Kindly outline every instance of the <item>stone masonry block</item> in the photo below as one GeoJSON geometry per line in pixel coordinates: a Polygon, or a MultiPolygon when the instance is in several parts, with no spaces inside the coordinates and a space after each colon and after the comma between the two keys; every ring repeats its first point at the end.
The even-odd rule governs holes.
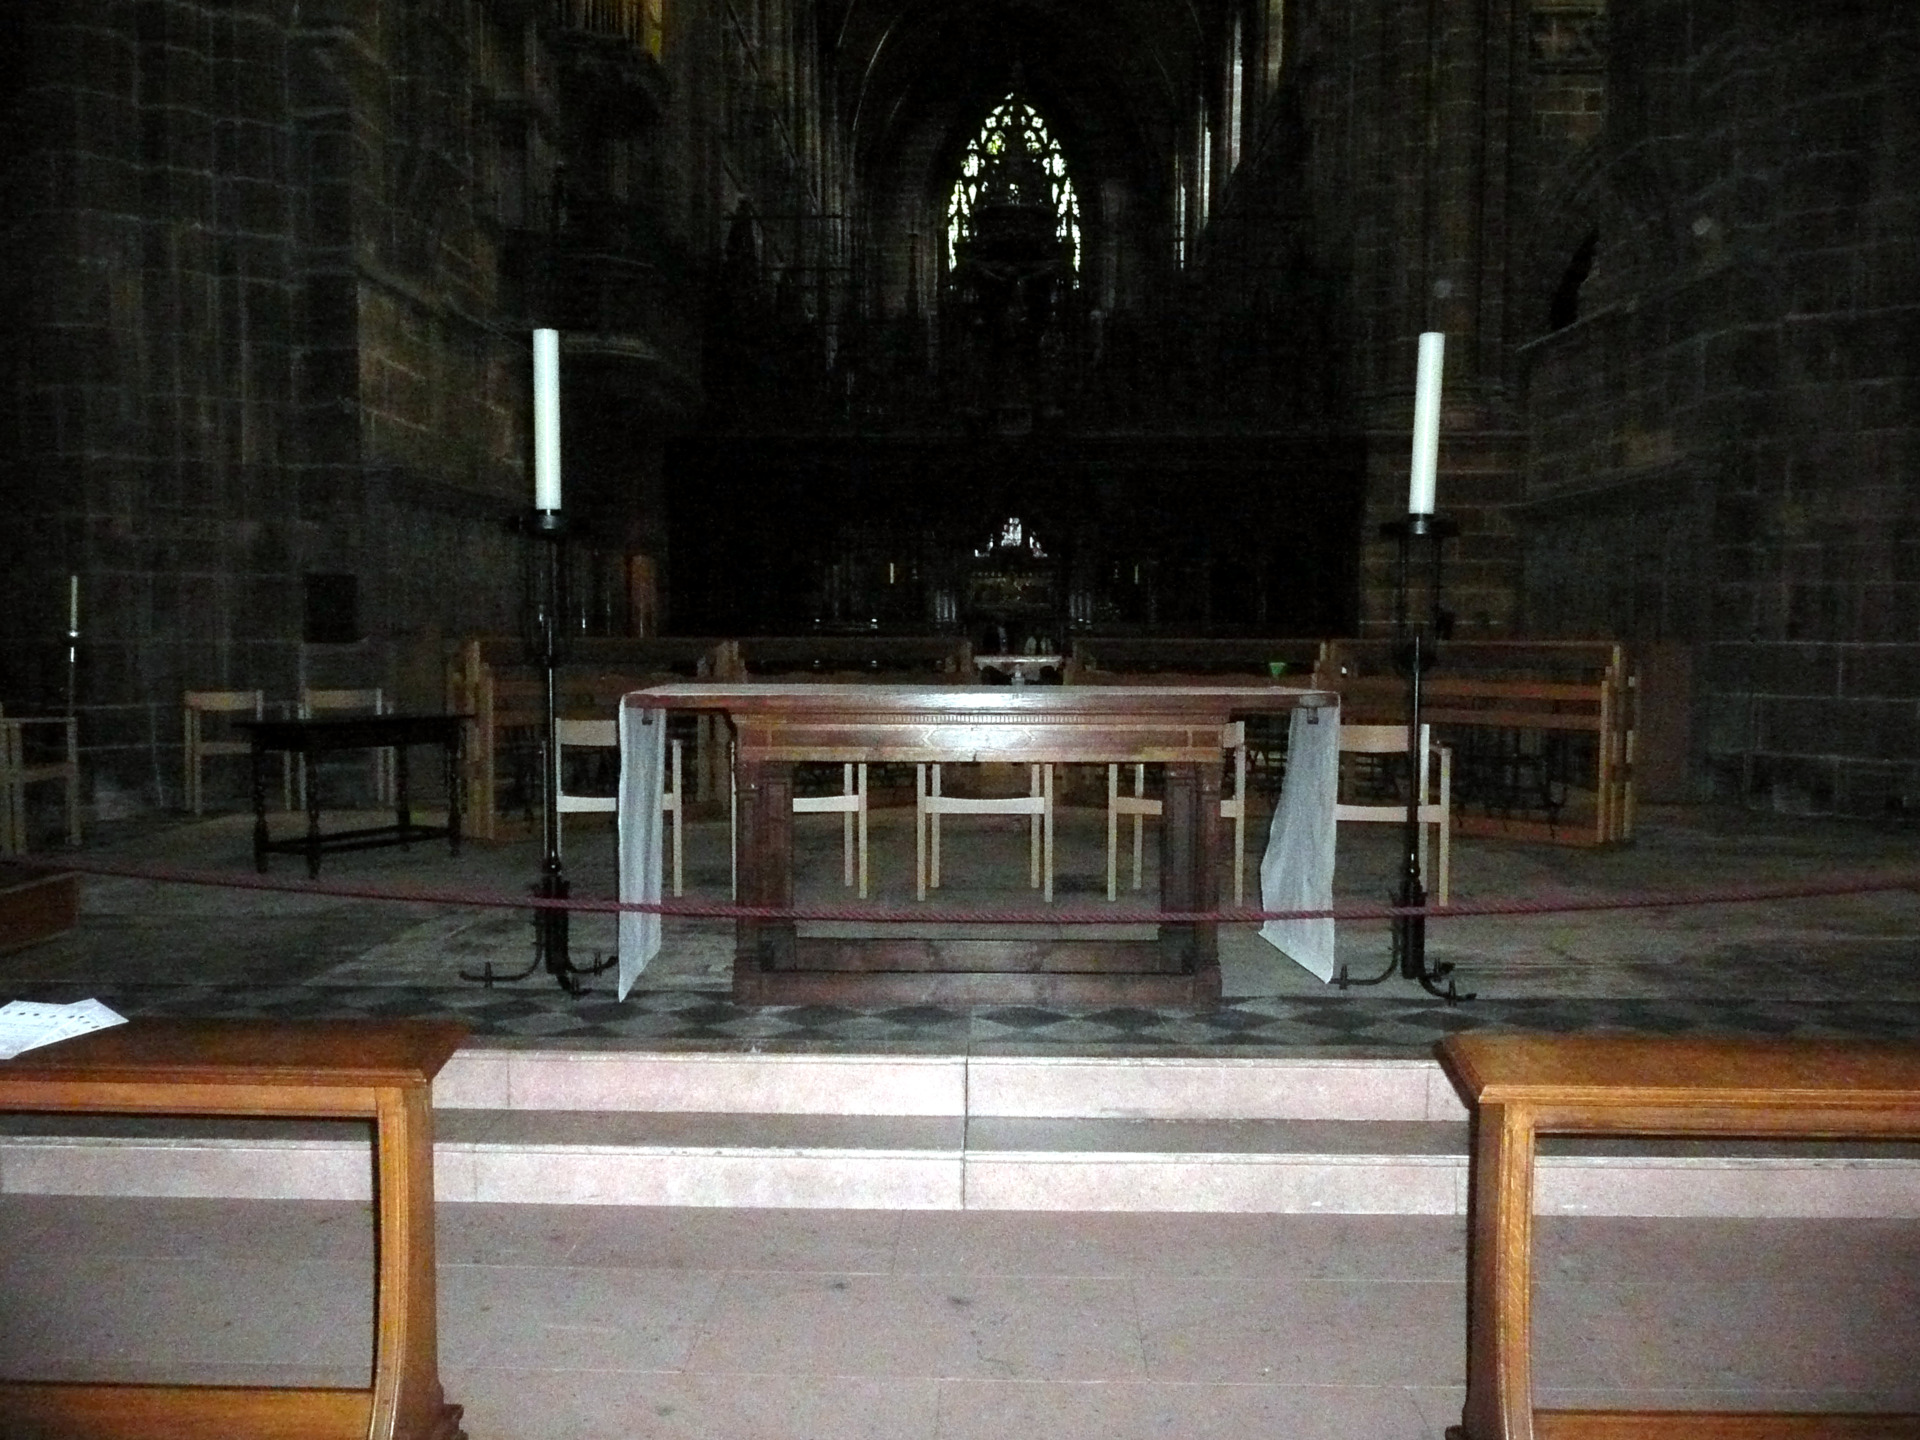
{"type": "MultiPolygon", "coordinates": [[[[1861,697],[1920,701],[1920,641],[1911,644],[1851,645],[1840,647],[1838,657],[1842,693],[1851,699],[1861,697]]],[[[1920,760],[1920,748],[1913,753],[1920,760]]]]}

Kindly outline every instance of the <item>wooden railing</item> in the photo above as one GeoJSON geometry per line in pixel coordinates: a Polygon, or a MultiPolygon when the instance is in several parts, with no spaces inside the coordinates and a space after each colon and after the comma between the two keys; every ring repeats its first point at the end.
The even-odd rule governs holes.
{"type": "MultiPolygon", "coordinates": [[[[1579,845],[1617,844],[1631,838],[1634,820],[1633,761],[1637,683],[1626,649],[1615,641],[1447,641],[1423,682],[1422,715],[1452,752],[1456,830],[1579,845]]],[[[1233,682],[1258,676],[1338,691],[1344,719],[1357,723],[1404,723],[1407,687],[1389,640],[1236,637],[1227,639],[1125,637],[1076,640],[1068,683],[1233,682]]],[[[1248,736],[1258,784],[1272,789],[1285,736],[1279,732],[1248,736]]]]}
{"type": "Polygon", "coordinates": [[[1074,642],[1069,667],[1069,684],[1077,677],[1097,671],[1142,675],[1172,673],[1209,676],[1231,674],[1296,677],[1317,673],[1329,641],[1317,638],[1257,638],[1193,639],[1129,636],[1079,639],[1074,642]]]}

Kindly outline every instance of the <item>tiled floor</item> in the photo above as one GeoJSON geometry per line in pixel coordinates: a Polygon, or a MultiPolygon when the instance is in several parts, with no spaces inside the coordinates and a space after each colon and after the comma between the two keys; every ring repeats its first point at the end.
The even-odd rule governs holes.
{"type": "MultiPolygon", "coordinates": [[[[1486,1025],[1920,1037],[1920,889],[1765,902],[1434,919],[1429,951],[1453,964],[1474,1001],[1450,1009],[1399,978],[1366,990],[1326,987],[1239,926],[1222,929],[1228,1002],[1213,1012],[932,1006],[740,1008],[726,992],[732,938],[726,921],[670,919],[666,948],[625,1003],[603,981],[576,999],[542,975],[489,989],[460,978],[481,968],[518,969],[532,953],[526,912],[320,894],[285,894],[90,875],[83,883],[83,922],[72,935],[0,958],[0,999],[99,997],[128,1013],[250,1015],[459,1014],[483,1037],[540,1044],[896,1048],[956,1053],[1310,1049],[1423,1054],[1450,1030],[1486,1025]]],[[[1893,872],[1920,879],[1920,829],[1710,810],[1643,810],[1635,845],[1609,852],[1456,838],[1455,901],[1606,899],[1893,872]]],[[[457,858],[437,844],[328,857],[322,883],[346,888],[410,886],[518,897],[539,874],[537,846],[472,844],[457,858]]],[[[105,835],[82,858],[174,867],[250,879],[248,818],[234,815],[105,835]]],[[[1024,873],[1024,838],[1017,820],[950,825],[947,904],[1034,905],[1028,890],[994,890],[992,876],[1024,873]]],[[[1099,810],[1062,812],[1059,906],[1104,907],[1103,821],[1099,810]]],[[[1385,826],[1342,831],[1336,900],[1379,904],[1390,892],[1396,844],[1385,826]]],[[[910,811],[876,814],[873,905],[912,905],[910,811]]],[[[842,903],[837,821],[798,824],[801,898],[816,903],[842,903]]],[[[726,827],[709,820],[689,828],[688,900],[723,901],[727,894],[726,827]]],[[[610,832],[575,826],[566,858],[576,897],[612,891],[610,832]]],[[[1385,925],[1370,920],[1341,925],[1338,956],[1357,976],[1378,973],[1387,962],[1385,925]]],[[[576,916],[574,952],[591,956],[613,948],[610,916],[576,916]]],[[[298,862],[277,858],[274,878],[299,881],[298,862]]],[[[1114,910],[1120,918],[1143,902],[1128,896],[1114,910]]]]}
{"type": "MultiPolygon", "coordinates": [[[[1463,1360],[1463,1230],[1459,1220],[1399,1217],[1114,1215],[726,1210],[450,1205],[439,1209],[442,1374],[474,1440],[622,1440],[627,1437],[1117,1440],[1154,1436],[1434,1440],[1458,1414],[1463,1360]]],[[[1786,1409],[1920,1409],[1920,1223],[1553,1220],[1542,1224],[1536,1358],[1540,1403],[1786,1409]]],[[[370,1338],[371,1225],[365,1207],[341,1204],[4,1197],[0,1216],[0,1370],[17,1375],[271,1383],[364,1383],[370,1338]]]]}

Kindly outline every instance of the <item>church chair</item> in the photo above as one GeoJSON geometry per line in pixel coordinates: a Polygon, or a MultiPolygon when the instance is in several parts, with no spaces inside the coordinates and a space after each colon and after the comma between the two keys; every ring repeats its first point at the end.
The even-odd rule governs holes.
{"type": "MultiPolygon", "coordinates": [[[[1132,794],[1120,793],[1120,764],[1108,764],[1107,855],[1107,900],[1117,899],[1118,831],[1120,816],[1131,818],[1131,889],[1142,889],[1145,818],[1161,816],[1164,807],[1159,799],[1144,797],[1145,764],[1133,765],[1132,794]]],[[[1220,816],[1233,822],[1233,902],[1236,908],[1244,904],[1245,841],[1247,814],[1248,754],[1244,721],[1233,722],[1223,727],[1222,742],[1233,776],[1232,793],[1221,797],[1220,816]]]]}
{"type": "MultiPolygon", "coordinates": [[[[1429,725],[1420,726],[1419,771],[1415,781],[1421,800],[1419,811],[1419,861],[1422,879],[1438,905],[1448,904],[1450,879],[1451,779],[1451,748],[1432,743],[1429,725]],[[1429,831],[1434,832],[1437,863],[1429,873],[1429,831]]],[[[1398,795],[1378,800],[1349,800],[1350,785],[1360,777],[1361,769],[1344,763],[1347,756],[1365,757],[1376,777],[1384,764],[1406,756],[1407,728],[1398,724],[1342,724],[1338,749],[1342,758],[1339,795],[1335,807],[1335,822],[1405,824],[1408,805],[1398,795]]]]}
{"type": "MultiPolygon", "coordinates": [[[[299,716],[304,719],[327,714],[387,715],[391,710],[381,687],[359,689],[306,688],[302,690],[299,705],[299,716]]],[[[393,804],[395,785],[395,755],[390,748],[374,751],[372,755],[372,793],[376,805],[387,806],[393,804]]],[[[305,810],[308,778],[304,764],[296,759],[291,763],[296,800],[294,808],[305,810]]]]}
{"type": "MultiPolygon", "coordinates": [[[[840,813],[843,818],[843,885],[857,888],[858,897],[865,900],[869,895],[868,794],[868,763],[843,763],[841,793],[822,796],[794,796],[792,813],[840,813]]],[[[738,901],[738,788],[732,769],[732,746],[730,741],[724,747],[727,760],[731,900],[738,901]]]]}
{"type": "Polygon", "coordinates": [[[843,841],[843,884],[850,887],[856,885],[856,856],[857,860],[857,896],[864,901],[868,896],[868,765],[864,762],[842,764],[842,788],[840,794],[819,796],[795,796],[792,803],[794,813],[838,813],[842,815],[843,841]]]}
{"type": "Polygon", "coordinates": [[[196,816],[204,812],[204,763],[210,757],[224,755],[250,755],[252,746],[248,740],[208,739],[208,716],[237,716],[258,720],[264,718],[264,696],[261,690],[243,691],[188,691],[183,693],[183,799],[185,808],[196,816]]]}
{"type": "MultiPolygon", "coordinates": [[[[587,795],[565,789],[566,756],[569,749],[619,753],[618,724],[612,720],[582,719],[556,719],[555,726],[556,745],[550,779],[554,787],[556,817],[562,833],[555,836],[557,850],[561,843],[565,814],[617,814],[619,800],[613,795],[587,795]]],[[[676,897],[683,895],[684,875],[683,774],[683,741],[670,740],[668,758],[670,784],[661,788],[661,813],[670,817],[672,861],[672,894],[676,897]]]]}
{"type": "Polygon", "coordinates": [[[1054,870],[1054,768],[1051,764],[1031,763],[1029,793],[1023,796],[973,798],[949,796],[942,792],[942,764],[922,762],[916,765],[916,898],[926,900],[928,889],[941,886],[941,816],[949,814],[1006,814],[1030,816],[1030,888],[1042,888],[1044,902],[1052,902],[1054,870]]]}
{"type": "Polygon", "coordinates": [[[77,723],[73,716],[6,718],[0,710],[0,854],[25,855],[29,846],[27,787],[44,784],[62,784],[68,845],[79,846],[81,837],[77,723]],[[28,736],[37,731],[54,733],[58,758],[48,758],[56,748],[30,746],[28,736]]]}

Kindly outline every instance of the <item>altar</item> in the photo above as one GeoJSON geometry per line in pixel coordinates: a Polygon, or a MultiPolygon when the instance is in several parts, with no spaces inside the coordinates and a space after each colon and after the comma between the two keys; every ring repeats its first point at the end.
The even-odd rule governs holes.
{"type": "MultiPolygon", "coordinates": [[[[667,714],[680,710],[723,714],[733,730],[740,904],[776,910],[793,907],[793,767],[806,763],[1146,763],[1164,766],[1160,911],[1207,915],[1220,907],[1224,852],[1220,807],[1224,725],[1251,715],[1294,712],[1289,770],[1262,869],[1263,908],[1325,908],[1331,901],[1333,768],[1339,726],[1336,696],[1286,686],[979,686],[685,683],[632,691],[622,703],[621,900],[659,899],[660,783],[667,714]]],[[[1153,1007],[1208,1005],[1222,993],[1215,919],[1162,921],[1148,939],[1033,939],[802,935],[793,917],[738,917],[732,987],[737,1001],[758,1004],[1016,1003],[1153,1007]]],[[[1316,972],[1331,953],[1331,922],[1269,922],[1262,934],[1316,972]]],[[[622,995],[661,943],[658,915],[624,911],[621,924],[622,995]]]]}

